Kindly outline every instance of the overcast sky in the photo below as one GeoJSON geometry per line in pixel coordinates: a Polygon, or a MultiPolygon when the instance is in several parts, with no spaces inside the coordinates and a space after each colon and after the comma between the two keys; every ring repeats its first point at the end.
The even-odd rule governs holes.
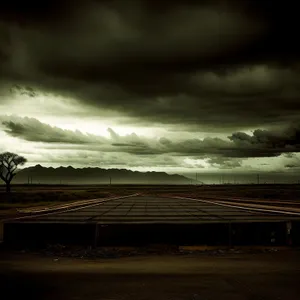
{"type": "Polygon", "coordinates": [[[60,165],[77,167],[94,166],[107,168],[116,167],[145,171],[165,171],[171,173],[198,172],[250,172],[255,171],[298,172],[300,168],[300,97],[299,38],[300,19],[294,1],[204,1],[172,0],[102,1],[78,0],[72,5],[67,1],[43,1],[39,4],[31,0],[18,3],[10,1],[0,7],[0,152],[9,151],[24,155],[28,160],[27,166],[38,164],[55,167],[60,165]]]}

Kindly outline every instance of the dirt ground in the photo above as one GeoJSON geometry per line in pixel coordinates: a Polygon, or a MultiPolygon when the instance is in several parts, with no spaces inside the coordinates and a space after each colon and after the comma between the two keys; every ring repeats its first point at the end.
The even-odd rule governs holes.
{"type": "Polygon", "coordinates": [[[245,254],[235,254],[219,256],[199,255],[192,254],[183,256],[165,255],[140,256],[111,259],[86,260],[80,259],[46,257],[38,254],[0,253],[0,283],[1,299],[46,299],[67,300],[72,299],[83,300],[153,300],[174,300],[197,299],[201,300],[216,299],[229,300],[286,299],[293,300],[300,299],[300,254],[299,250],[287,250],[269,253],[245,254]]]}

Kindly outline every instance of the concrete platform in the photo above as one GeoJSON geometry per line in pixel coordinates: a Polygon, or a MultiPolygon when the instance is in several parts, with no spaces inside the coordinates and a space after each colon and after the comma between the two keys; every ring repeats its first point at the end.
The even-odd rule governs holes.
{"type": "Polygon", "coordinates": [[[4,242],[8,243],[41,242],[84,243],[97,245],[101,244],[106,245],[142,244],[149,243],[195,244],[221,245],[270,244],[278,245],[295,244],[299,246],[300,216],[287,213],[283,214],[248,210],[221,206],[211,203],[174,198],[164,198],[144,196],[137,196],[121,199],[117,199],[81,208],[72,209],[66,212],[53,213],[7,221],[4,225],[4,242]],[[289,227],[293,228],[288,231],[289,227]]]}

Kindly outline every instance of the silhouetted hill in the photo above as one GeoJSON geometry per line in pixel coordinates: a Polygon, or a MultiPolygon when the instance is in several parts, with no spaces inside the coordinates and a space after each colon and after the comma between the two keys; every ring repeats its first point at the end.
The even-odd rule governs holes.
{"type": "Polygon", "coordinates": [[[164,172],[141,172],[124,169],[113,169],[91,168],[90,167],[86,168],[60,167],[56,168],[51,167],[47,168],[40,165],[35,165],[37,166],[25,168],[19,171],[13,181],[15,183],[28,183],[28,177],[32,177],[32,183],[51,184],[55,183],[70,184],[109,184],[111,178],[113,184],[186,184],[190,182],[190,179],[180,175],[171,175],[164,172]]]}

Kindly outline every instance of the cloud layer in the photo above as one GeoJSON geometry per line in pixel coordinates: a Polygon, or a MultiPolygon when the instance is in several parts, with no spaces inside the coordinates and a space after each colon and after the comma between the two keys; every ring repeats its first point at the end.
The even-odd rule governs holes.
{"type": "Polygon", "coordinates": [[[276,165],[276,168],[297,169],[299,148],[300,50],[297,37],[300,21],[295,3],[291,1],[215,1],[174,0],[170,1],[136,0],[129,1],[115,0],[80,0],[71,6],[70,1],[44,1],[40,5],[30,0],[17,6],[11,1],[1,7],[0,16],[0,107],[3,115],[15,112],[15,116],[2,116],[0,137],[6,139],[1,148],[22,142],[22,149],[32,156],[32,161],[80,161],[79,157],[89,155],[91,163],[121,164],[133,167],[152,166],[229,169],[252,168],[255,160],[262,166],[276,165]],[[159,128],[159,134],[148,136],[133,129],[131,134],[123,134],[114,128],[113,124],[135,128],[159,128]],[[89,131],[79,126],[79,119],[87,124],[105,124],[106,120],[110,120],[108,134],[98,133],[96,127],[89,131]],[[42,153],[30,152],[31,144],[42,153]],[[283,166],[274,162],[281,159],[283,166]]]}
{"type": "MultiPolygon", "coordinates": [[[[151,138],[140,136],[134,133],[123,136],[120,135],[110,128],[107,129],[110,135],[110,138],[92,134],[86,134],[79,131],[65,130],[45,124],[33,118],[22,118],[15,116],[2,116],[1,119],[3,129],[8,135],[31,142],[40,142],[48,144],[59,144],[60,147],[66,147],[73,146],[79,149],[87,149],[97,151],[116,152],[120,152],[138,155],[152,155],[169,154],[175,156],[183,156],[206,157],[215,156],[227,158],[268,157],[278,156],[283,154],[300,152],[300,124],[298,123],[280,130],[264,130],[258,129],[253,131],[251,135],[244,132],[234,132],[225,139],[213,137],[201,139],[182,139],[177,141],[173,141],[166,137],[151,138]]],[[[212,164],[217,161],[211,160],[212,164]]]]}
{"type": "MultiPolygon", "coordinates": [[[[73,6],[65,1],[45,1],[47,10],[37,6],[35,12],[26,7],[17,8],[8,3],[1,13],[0,30],[3,34],[0,49],[0,66],[3,89],[7,90],[7,82],[22,84],[31,88],[71,97],[96,108],[107,109],[132,117],[137,122],[143,122],[179,125],[192,130],[232,130],[256,127],[270,123],[281,124],[296,120],[295,110],[299,107],[299,47],[295,38],[299,22],[292,3],[263,1],[193,1],[165,1],[163,5],[155,1],[142,0],[129,2],[117,1],[80,1],[73,6]]],[[[28,93],[34,97],[34,90],[28,93]]]]}

